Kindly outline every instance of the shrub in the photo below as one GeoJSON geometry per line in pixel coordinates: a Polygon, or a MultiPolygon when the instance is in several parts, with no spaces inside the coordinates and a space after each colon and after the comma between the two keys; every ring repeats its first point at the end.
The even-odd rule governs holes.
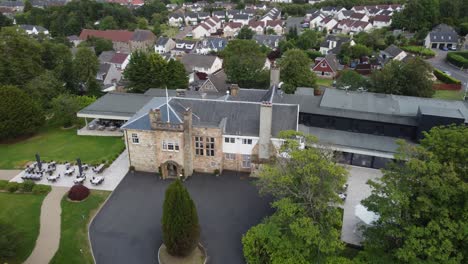
{"type": "Polygon", "coordinates": [[[0,222],[0,258],[2,261],[7,258],[10,258],[16,255],[17,250],[19,245],[20,238],[15,226],[6,223],[0,222]]]}
{"type": "Polygon", "coordinates": [[[437,69],[434,69],[434,72],[433,72],[437,79],[443,82],[443,83],[450,84],[461,84],[461,81],[454,78],[437,69]]]}
{"type": "Polygon", "coordinates": [[[8,183],[8,181],[6,180],[0,180],[0,190],[5,190],[8,183]]]}
{"type": "Polygon", "coordinates": [[[135,167],[133,165],[129,167],[130,172],[131,171],[135,171],[135,167]]]}
{"type": "Polygon", "coordinates": [[[464,51],[462,52],[449,52],[447,55],[447,61],[458,67],[468,68],[468,51],[464,51]]]}
{"type": "Polygon", "coordinates": [[[35,185],[36,185],[34,181],[30,180],[26,180],[22,185],[22,191],[25,192],[32,192],[33,189],[35,185]]]}
{"type": "Polygon", "coordinates": [[[408,52],[417,54],[424,57],[433,57],[435,56],[435,52],[433,50],[420,46],[402,46],[401,49],[408,52]]]}
{"type": "Polygon", "coordinates": [[[6,187],[6,188],[8,191],[8,192],[12,193],[16,192],[19,188],[20,187],[19,183],[15,182],[9,182],[6,187]]]}
{"type": "Polygon", "coordinates": [[[169,254],[175,256],[187,256],[194,250],[198,243],[200,235],[200,230],[197,212],[195,205],[188,192],[180,180],[177,180],[169,186],[166,191],[163,207],[162,227],[163,233],[163,240],[169,254]]]}
{"type": "Polygon", "coordinates": [[[35,195],[42,194],[46,194],[50,192],[51,190],[51,186],[48,185],[38,184],[34,186],[32,190],[33,194],[37,194],[35,195]]]}
{"type": "Polygon", "coordinates": [[[220,170],[219,169],[215,169],[214,172],[215,175],[219,175],[220,174],[220,170]]]}
{"type": "Polygon", "coordinates": [[[77,201],[81,201],[88,197],[90,193],[90,190],[86,187],[82,185],[78,184],[73,186],[72,186],[68,193],[68,197],[70,200],[77,201]]]}

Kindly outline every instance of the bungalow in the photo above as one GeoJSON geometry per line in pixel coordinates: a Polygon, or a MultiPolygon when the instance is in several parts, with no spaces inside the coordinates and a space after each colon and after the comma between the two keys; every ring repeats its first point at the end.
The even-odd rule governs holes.
{"type": "Polygon", "coordinates": [[[358,21],[362,21],[367,22],[369,21],[369,17],[365,14],[359,13],[353,13],[349,18],[349,19],[358,21]]]}
{"type": "Polygon", "coordinates": [[[181,60],[182,64],[183,63],[187,73],[202,72],[208,74],[212,74],[222,68],[222,59],[216,56],[211,55],[191,54],[186,54],[181,60]]]}
{"type": "Polygon", "coordinates": [[[235,15],[237,15],[241,14],[241,11],[236,9],[231,9],[233,10],[228,10],[227,12],[227,16],[230,22],[231,20],[232,22],[232,18],[233,19],[235,15]]]}
{"type": "Polygon", "coordinates": [[[312,71],[316,73],[317,76],[325,78],[335,78],[337,75],[339,68],[339,64],[337,59],[335,55],[333,54],[328,54],[324,57],[317,57],[315,60],[315,65],[312,69],[312,71]]]}
{"type": "Polygon", "coordinates": [[[170,38],[162,37],[160,37],[157,41],[155,45],[155,52],[159,54],[163,54],[168,52],[174,48],[176,44],[175,41],[170,38]]]}
{"type": "Polygon", "coordinates": [[[232,38],[236,36],[237,36],[238,33],[243,26],[243,24],[242,23],[230,22],[229,23],[228,22],[224,28],[224,37],[228,38],[232,38]]]}
{"type": "Polygon", "coordinates": [[[388,27],[391,25],[392,21],[392,20],[391,16],[383,15],[376,15],[373,19],[373,27],[376,28],[388,27]]]}
{"type": "Polygon", "coordinates": [[[183,15],[178,13],[173,13],[169,15],[168,24],[171,26],[175,27],[179,27],[183,25],[184,19],[183,15]]]}
{"type": "Polygon", "coordinates": [[[450,26],[444,24],[440,24],[434,28],[431,32],[429,32],[425,39],[425,48],[441,48],[448,47],[446,48],[456,47],[458,43],[459,39],[458,33],[450,26]]]}
{"type": "Polygon", "coordinates": [[[204,20],[208,18],[209,16],[210,18],[210,13],[208,12],[198,12],[198,19],[200,20],[204,20]]]}
{"type": "Polygon", "coordinates": [[[217,17],[219,19],[223,21],[225,21],[227,16],[226,15],[226,11],[224,10],[220,10],[218,11],[213,11],[213,17],[217,17]]]}
{"type": "Polygon", "coordinates": [[[382,64],[385,64],[391,60],[395,60],[400,61],[404,60],[407,55],[407,53],[396,46],[392,44],[392,45],[389,46],[384,50],[380,52],[380,57],[382,64]]]}

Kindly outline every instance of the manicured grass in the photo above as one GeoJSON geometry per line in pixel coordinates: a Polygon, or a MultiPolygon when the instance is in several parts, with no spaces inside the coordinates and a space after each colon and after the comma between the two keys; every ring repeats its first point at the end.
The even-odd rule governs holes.
{"type": "Polygon", "coordinates": [[[462,90],[458,91],[442,90],[437,90],[434,95],[433,98],[443,99],[452,100],[462,100],[463,98],[463,92],[462,90]]]}
{"type": "Polygon", "coordinates": [[[43,199],[45,198],[45,195],[22,194],[0,193],[0,221],[7,223],[15,227],[17,232],[19,232],[19,244],[17,253],[15,257],[10,259],[0,259],[0,263],[4,263],[15,264],[24,262],[29,256],[31,254],[36,242],[37,237],[39,233],[40,221],[40,211],[43,199]]]}
{"type": "Polygon", "coordinates": [[[63,130],[58,128],[51,128],[38,133],[37,135],[22,141],[10,144],[0,144],[0,169],[6,169],[23,168],[27,162],[35,160],[35,154],[38,152],[43,160],[67,161],[75,161],[79,156],[83,162],[92,164],[99,163],[103,160],[108,160],[123,151],[124,147],[124,141],[119,137],[103,137],[81,136],[76,135],[76,129],[63,130]]]}
{"type": "Polygon", "coordinates": [[[58,250],[50,263],[53,264],[60,264],[64,263],[71,264],[90,264],[94,263],[89,245],[88,234],[88,224],[101,204],[103,203],[110,193],[106,191],[97,191],[93,190],[87,199],[81,202],[70,202],[65,195],[61,203],[62,209],[61,232],[60,246],[58,250]]]}
{"type": "Polygon", "coordinates": [[[162,31],[162,35],[171,38],[173,38],[179,33],[179,29],[176,27],[172,27],[165,25],[163,26],[161,26],[162,31]]]}
{"type": "Polygon", "coordinates": [[[323,86],[332,87],[333,81],[332,79],[318,78],[317,79],[317,83],[319,86],[323,86]]]}

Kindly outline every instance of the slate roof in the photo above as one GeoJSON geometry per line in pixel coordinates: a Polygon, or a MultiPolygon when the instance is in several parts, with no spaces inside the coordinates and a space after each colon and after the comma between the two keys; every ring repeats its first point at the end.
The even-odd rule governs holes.
{"type": "Polygon", "coordinates": [[[147,95],[140,94],[126,93],[111,93],[106,94],[98,99],[92,104],[79,111],[78,114],[100,115],[119,116],[130,118],[147,103],[153,98],[147,95]]]}
{"type": "Polygon", "coordinates": [[[430,41],[433,42],[450,42],[457,43],[459,38],[457,32],[451,27],[445,24],[441,24],[437,26],[430,32],[429,31],[430,41]]]}
{"type": "Polygon", "coordinates": [[[261,45],[264,45],[272,49],[278,48],[275,45],[275,43],[280,41],[285,38],[283,36],[271,35],[254,35],[253,38],[254,41],[261,45]]]}
{"type": "Polygon", "coordinates": [[[150,30],[135,30],[133,33],[132,39],[130,40],[136,41],[140,41],[138,42],[150,40],[156,37],[155,36],[150,30]]]}
{"type": "Polygon", "coordinates": [[[213,16],[217,16],[224,17],[226,16],[226,12],[223,10],[221,11],[213,11],[213,16]]]}
{"type": "Polygon", "coordinates": [[[392,57],[396,57],[398,55],[402,52],[404,51],[402,50],[398,47],[395,45],[393,44],[389,46],[383,51],[386,53],[392,56],[392,57]]]}
{"type": "Polygon", "coordinates": [[[212,49],[222,50],[226,47],[228,42],[227,39],[223,38],[213,37],[208,37],[197,43],[198,48],[202,48],[204,47],[212,49]]]}
{"type": "Polygon", "coordinates": [[[114,51],[103,51],[99,56],[98,58],[100,63],[110,63],[112,59],[116,52],[114,51]]]}
{"type": "Polygon", "coordinates": [[[47,29],[41,26],[36,25],[32,25],[25,24],[21,25],[18,26],[25,30],[33,30],[35,27],[38,32],[43,32],[47,31],[47,29]]]}
{"type": "Polygon", "coordinates": [[[235,14],[233,17],[234,20],[249,20],[249,16],[246,14],[235,14]]]}
{"type": "Polygon", "coordinates": [[[217,57],[215,56],[210,55],[190,54],[186,54],[181,60],[181,61],[184,65],[187,72],[192,72],[194,67],[209,68],[212,66],[217,57]]]}
{"type": "Polygon", "coordinates": [[[156,46],[165,46],[166,44],[169,40],[169,38],[163,37],[159,37],[156,43],[156,46]]]}

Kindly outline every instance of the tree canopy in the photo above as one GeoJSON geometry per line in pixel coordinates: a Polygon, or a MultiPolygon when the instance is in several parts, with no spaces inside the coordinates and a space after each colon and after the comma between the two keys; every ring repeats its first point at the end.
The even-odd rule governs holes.
{"type": "Polygon", "coordinates": [[[75,56],[73,63],[73,69],[74,75],[81,87],[79,87],[85,90],[90,91],[97,89],[96,84],[96,78],[97,72],[99,68],[99,63],[98,59],[95,54],[90,48],[86,47],[79,47],[75,56]]]}
{"type": "Polygon", "coordinates": [[[364,77],[355,71],[353,70],[343,70],[342,73],[341,71],[337,80],[336,86],[341,89],[356,90],[360,88],[368,89],[368,80],[364,77]]]}
{"type": "Polygon", "coordinates": [[[238,33],[237,38],[240,39],[252,39],[255,33],[247,26],[243,26],[238,33]]]}
{"type": "Polygon", "coordinates": [[[293,93],[297,87],[309,87],[313,88],[317,87],[316,82],[316,77],[314,73],[310,70],[311,65],[311,61],[306,54],[306,53],[301,50],[297,49],[292,49],[285,52],[282,58],[279,63],[281,68],[281,79],[286,85],[286,87],[291,87],[287,89],[284,89],[286,93],[293,93]]]}
{"type": "Polygon", "coordinates": [[[376,213],[379,217],[375,224],[365,230],[365,251],[370,256],[377,256],[392,259],[394,263],[466,263],[468,256],[466,241],[468,226],[468,198],[467,165],[466,158],[468,142],[468,128],[462,125],[442,128],[433,128],[421,142],[421,146],[413,146],[402,142],[396,161],[384,173],[380,181],[371,181],[372,195],[362,202],[370,210],[376,213]]]}
{"type": "Polygon", "coordinates": [[[232,40],[222,52],[223,59],[223,67],[227,75],[229,82],[238,84],[242,87],[249,88],[265,88],[268,84],[268,74],[265,75],[265,71],[263,70],[266,58],[266,54],[262,53],[260,46],[252,40],[232,40]]]}

